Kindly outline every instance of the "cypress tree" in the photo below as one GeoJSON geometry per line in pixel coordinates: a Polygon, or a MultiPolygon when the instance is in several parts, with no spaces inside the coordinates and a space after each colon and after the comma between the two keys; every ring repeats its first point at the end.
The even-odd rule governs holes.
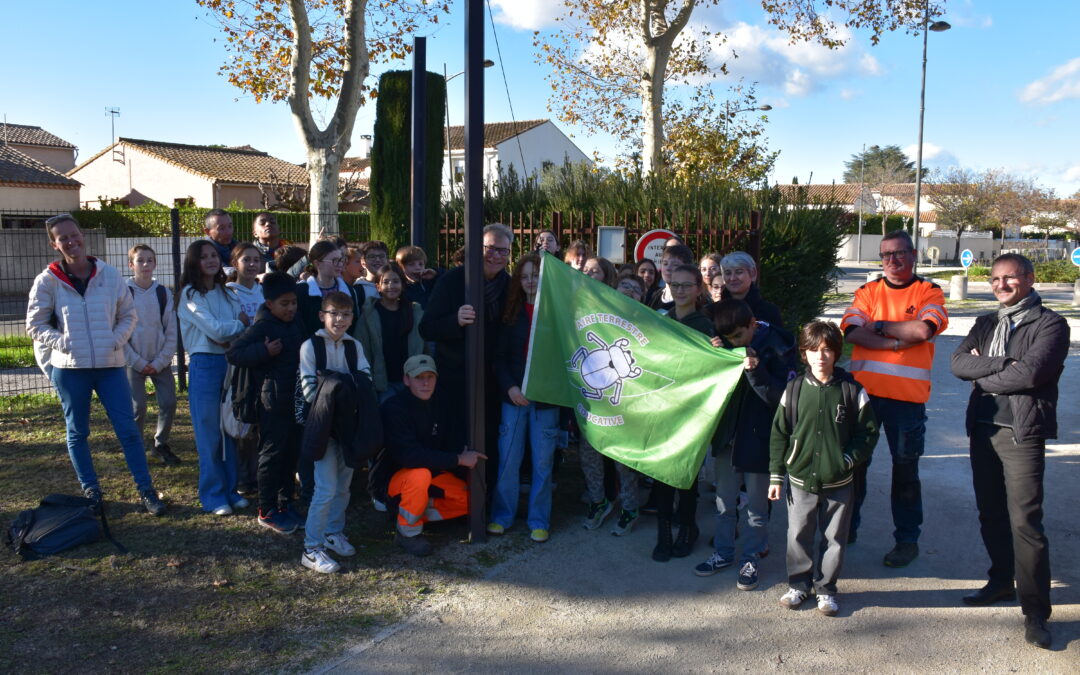
{"type": "MultiPolygon", "coordinates": [[[[409,243],[411,140],[411,71],[389,71],[381,76],[379,82],[371,160],[371,238],[384,241],[388,245],[392,257],[396,248],[409,243]]],[[[422,186],[426,208],[425,229],[425,247],[434,256],[440,222],[441,180],[445,142],[443,120],[446,86],[442,75],[428,72],[426,86],[426,170],[422,186]]]]}

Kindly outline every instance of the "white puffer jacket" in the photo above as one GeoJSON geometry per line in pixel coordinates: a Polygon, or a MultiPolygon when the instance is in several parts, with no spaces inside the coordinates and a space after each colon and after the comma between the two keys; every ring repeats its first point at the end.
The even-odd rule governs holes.
{"type": "Polygon", "coordinates": [[[28,335],[49,350],[49,365],[59,368],[101,368],[124,367],[126,363],[124,348],[135,328],[137,317],[130,293],[119,271],[101,260],[90,258],[94,266],[84,295],[80,295],[59,262],[52,262],[35,280],[29,296],[26,325],[28,335]]]}

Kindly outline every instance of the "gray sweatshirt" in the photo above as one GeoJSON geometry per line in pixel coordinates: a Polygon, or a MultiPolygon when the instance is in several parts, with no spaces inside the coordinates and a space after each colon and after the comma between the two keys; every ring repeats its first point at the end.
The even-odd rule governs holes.
{"type": "Polygon", "coordinates": [[[171,292],[167,292],[164,315],[162,315],[156,288],[159,284],[155,281],[145,290],[139,287],[133,279],[127,279],[128,292],[132,294],[137,316],[136,327],[124,349],[127,366],[139,372],[149,364],[159,372],[170,365],[177,348],[177,321],[171,292]]]}

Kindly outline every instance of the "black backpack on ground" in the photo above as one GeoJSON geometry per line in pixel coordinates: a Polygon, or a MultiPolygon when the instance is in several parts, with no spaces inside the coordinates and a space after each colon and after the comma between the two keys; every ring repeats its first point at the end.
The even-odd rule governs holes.
{"type": "Polygon", "coordinates": [[[128,550],[111,536],[103,510],[96,517],[91,508],[96,504],[89,498],[55,494],[44,497],[37,508],[22,511],[9,526],[5,539],[8,546],[25,560],[33,560],[82,545],[98,541],[103,534],[122,554],[128,550]]]}

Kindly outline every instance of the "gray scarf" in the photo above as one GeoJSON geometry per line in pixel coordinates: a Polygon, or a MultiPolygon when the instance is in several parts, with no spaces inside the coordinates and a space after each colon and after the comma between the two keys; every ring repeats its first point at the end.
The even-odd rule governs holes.
{"type": "Polygon", "coordinates": [[[1028,295],[1016,304],[1008,307],[1003,306],[999,308],[997,315],[998,319],[987,356],[1006,356],[1006,348],[1013,329],[1033,317],[1037,312],[1042,303],[1040,295],[1033,288],[1028,295]]]}

